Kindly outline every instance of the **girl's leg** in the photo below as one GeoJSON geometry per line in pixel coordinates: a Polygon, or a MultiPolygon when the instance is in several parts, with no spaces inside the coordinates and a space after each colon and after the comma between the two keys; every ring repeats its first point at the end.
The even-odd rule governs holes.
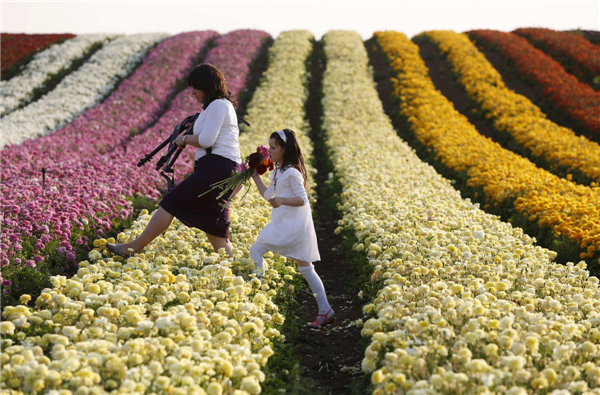
{"type": "Polygon", "coordinates": [[[170,214],[161,207],[159,207],[142,233],[136,239],[129,243],[123,244],[118,247],[124,254],[128,255],[128,248],[132,248],[136,254],[142,252],[145,246],[167,229],[173,220],[174,216],[170,214]]]}
{"type": "Polygon", "coordinates": [[[264,264],[263,255],[269,250],[263,246],[259,243],[255,242],[250,248],[249,253],[250,251],[250,257],[255,261],[257,269],[261,275],[264,271],[264,264]]]}
{"type": "Polygon", "coordinates": [[[315,296],[319,310],[317,320],[320,325],[332,320],[335,313],[331,308],[328,302],[322,281],[314,269],[312,263],[297,260],[298,269],[308,283],[311,290],[315,296]]]}
{"type": "Polygon", "coordinates": [[[216,236],[206,233],[206,235],[212,245],[215,252],[217,252],[220,248],[224,248],[225,249],[227,254],[231,257],[233,256],[233,252],[232,254],[233,247],[231,243],[228,239],[216,236]]]}

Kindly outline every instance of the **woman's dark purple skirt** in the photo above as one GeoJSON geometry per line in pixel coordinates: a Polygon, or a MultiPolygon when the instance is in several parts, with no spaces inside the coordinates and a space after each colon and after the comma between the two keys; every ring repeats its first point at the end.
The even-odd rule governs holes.
{"type": "Polygon", "coordinates": [[[217,201],[217,197],[221,190],[217,189],[200,197],[199,195],[209,190],[212,184],[223,180],[232,176],[232,172],[241,170],[240,164],[219,155],[210,153],[195,162],[194,172],[163,197],[159,205],[170,214],[174,216],[184,224],[191,227],[195,227],[211,235],[229,239],[229,204],[226,199],[230,197],[231,191],[217,201]],[[224,211],[219,203],[226,204],[224,211]]]}

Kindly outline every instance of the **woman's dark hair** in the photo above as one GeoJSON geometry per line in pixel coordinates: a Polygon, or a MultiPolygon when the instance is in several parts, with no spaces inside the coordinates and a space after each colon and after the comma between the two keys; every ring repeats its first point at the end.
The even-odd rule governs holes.
{"type": "Polygon", "coordinates": [[[283,129],[287,142],[284,142],[279,133],[275,132],[271,133],[270,139],[275,139],[278,145],[284,149],[282,164],[281,168],[283,169],[287,166],[290,165],[298,170],[302,175],[304,179],[304,187],[307,192],[309,191],[308,180],[308,173],[304,161],[303,155],[294,131],[290,129],[283,129]]]}
{"type": "Polygon", "coordinates": [[[237,108],[237,102],[231,98],[231,94],[228,89],[226,81],[221,71],[211,64],[207,63],[204,63],[197,66],[188,74],[187,81],[187,85],[204,92],[205,96],[203,103],[203,109],[206,109],[211,102],[217,99],[227,99],[233,104],[234,108],[237,108]]]}

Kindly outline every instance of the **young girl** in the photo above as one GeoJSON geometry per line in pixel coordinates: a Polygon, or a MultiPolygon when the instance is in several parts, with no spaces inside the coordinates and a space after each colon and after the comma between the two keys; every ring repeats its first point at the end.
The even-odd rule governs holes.
{"type": "Polygon", "coordinates": [[[299,271],[307,281],[317,301],[319,312],[316,320],[309,325],[313,327],[321,327],[334,321],[335,314],[328,302],[323,285],[311,262],[320,260],[315,230],[307,194],[308,187],[307,178],[307,171],[304,164],[304,159],[294,131],[285,128],[271,134],[269,141],[269,153],[277,168],[269,174],[271,182],[268,188],[256,172],[252,176],[261,194],[273,207],[270,223],[263,228],[254,244],[250,247],[250,257],[257,263],[257,274],[261,276],[264,271],[263,255],[269,251],[296,261],[299,271]]]}

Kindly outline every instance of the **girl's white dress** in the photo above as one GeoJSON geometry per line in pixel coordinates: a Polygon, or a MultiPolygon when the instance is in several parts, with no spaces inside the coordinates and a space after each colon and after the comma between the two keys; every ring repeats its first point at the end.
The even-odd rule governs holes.
{"type": "Polygon", "coordinates": [[[302,197],[304,205],[296,207],[285,205],[272,209],[271,222],[264,227],[255,242],[264,250],[270,251],[284,257],[302,261],[311,262],[320,261],[316,234],[312,217],[311,209],[306,191],[304,187],[304,180],[301,172],[291,166],[283,169],[276,169],[269,174],[271,182],[264,194],[266,200],[276,197],[302,197]]]}

